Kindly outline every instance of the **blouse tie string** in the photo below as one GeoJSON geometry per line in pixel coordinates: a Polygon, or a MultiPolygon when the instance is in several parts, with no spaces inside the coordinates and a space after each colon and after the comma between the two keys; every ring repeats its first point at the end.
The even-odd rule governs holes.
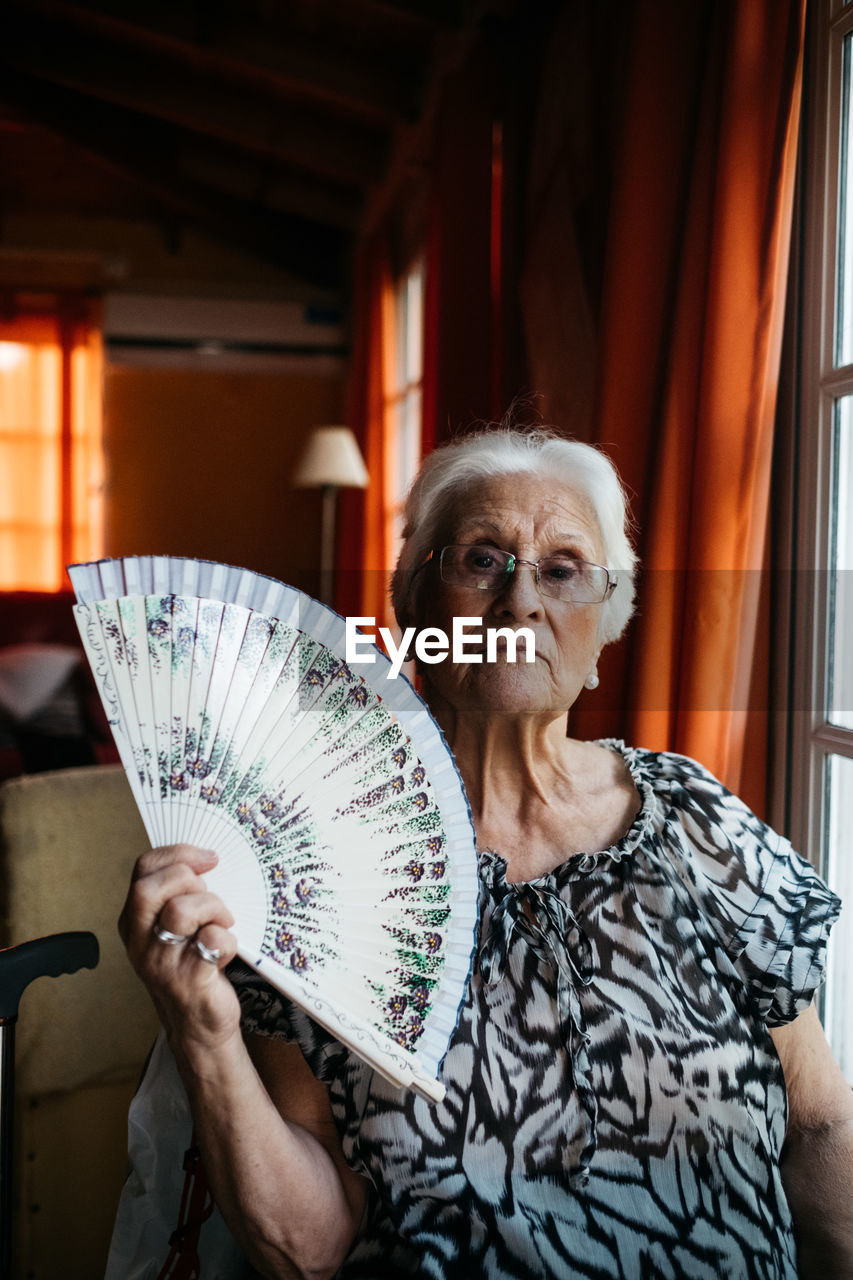
{"type": "Polygon", "coordinates": [[[587,1122],[587,1134],[577,1167],[572,1171],[570,1183],[583,1185],[588,1179],[588,1168],[597,1144],[597,1100],[589,1079],[588,1035],[578,989],[589,986],[593,976],[592,946],[578,919],[557,892],[537,885],[527,884],[522,892],[514,892],[510,887],[494,908],[487,935],[479,948],[478,965],[482,981],[492,987],[503,979],[513,938],[517,934],[539,959],[551,965],[556,974],[557,1009],[562,1038],[569,1056],[576,1095],[587,1122]],[[525,901],[530,902],[530,910],[525,909],[525,901]]]}

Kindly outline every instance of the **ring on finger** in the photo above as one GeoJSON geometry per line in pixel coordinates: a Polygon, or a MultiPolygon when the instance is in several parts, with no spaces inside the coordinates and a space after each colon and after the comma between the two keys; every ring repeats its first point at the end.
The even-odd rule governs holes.
{"type": "Polygon", "coordinates": [[[197,951],[201,959],[212,965],[217,965],[221,955],[221,951],[217,948],[208,948],[200,939],[196,938],[194,944],[197,951]]]}
{"type": "Polygon", "coordinates": [[[180,945],[188,940],[188,936],[174,933],[166,929],[155,923],[153,927],[153,935],[162,943],[169,946],[180,945]]]}

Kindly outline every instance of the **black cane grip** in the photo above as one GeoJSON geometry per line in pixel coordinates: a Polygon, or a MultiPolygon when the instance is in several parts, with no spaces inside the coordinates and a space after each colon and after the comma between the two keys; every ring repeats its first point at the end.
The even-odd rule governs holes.
{"type": "Polygon", "coordinates": [[[97,939],[93,933],[85,931],[72,931],[47,936],[0,950],[0,1019],[13,1019],[17,1017],[21,995],[30,982],[41,976],[56,976],[73,973],[82,968],[93,968],[98,964],[99,948],[97,939]]]}

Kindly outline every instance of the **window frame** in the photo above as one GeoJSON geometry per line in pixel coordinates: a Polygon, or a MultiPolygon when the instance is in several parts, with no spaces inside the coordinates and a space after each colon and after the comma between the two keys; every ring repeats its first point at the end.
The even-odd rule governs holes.
{"type": "Polygon", "coordinates": [[[829,700],[832,663],[830,609],[834,511],[834,451],[837,405],[843,396],[853,396],[853,363],[836,366],[837,286],[840,210],[844,39],[853,35],[853,4],[837,0],[814,0],[809,19],[807,110],[802,139],[805,147],[802,254],[799,303],[800,373],[795,408],[795,436],[792,452],[795,508],[790,605],[792,621],[792,660],[788,693],[789,748],[784,791],[785,824],[795,847],[811,858],[825,876],[828,863],[829,802],[828,789],[829,759],[836,754],[853,760],[853,728],[843,729],[829,720],[829,700]]]}

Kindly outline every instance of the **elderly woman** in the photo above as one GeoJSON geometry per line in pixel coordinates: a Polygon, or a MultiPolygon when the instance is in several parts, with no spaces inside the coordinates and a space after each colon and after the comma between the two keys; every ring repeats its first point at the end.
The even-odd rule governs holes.
{"type": "Polygon", "coordinates": [[[541,432],[499,430],[469,436],[433,453],[413,485],[392,596],[401,626],[452,628],[453,616],[482,617],[485,627],[530,628],[535,638],[535,662],[439,663],[421,671],[425,696],[454,753],[470,799],[480,853],[481,933],[474,975],[441,1073],[447,1096],[438,1106],[394,1089],[253,975],[235,966],[231,913],[204,886],[217,855],[184,846],[153,850],[138,865],[120,924],[130,957],[153,995],[188,1095],[206,1170],[221,1211],[254,1269],[269,1277],[416,1276],[444,1280],[524,1280],[542,1277],[853,1277],[853,1095],[832,1059],[811,1001],[823,973],[827,934],[840,905],[807,864],[698,764],[684,757],[567,737],[567,713],[584,687],[595,688],[600,651],[622,633],[633,607],[633,562],[621,485],[603,453],[541,432]],[[192,940],[184,946],[162,945],[156,929],[192,940]]]}

